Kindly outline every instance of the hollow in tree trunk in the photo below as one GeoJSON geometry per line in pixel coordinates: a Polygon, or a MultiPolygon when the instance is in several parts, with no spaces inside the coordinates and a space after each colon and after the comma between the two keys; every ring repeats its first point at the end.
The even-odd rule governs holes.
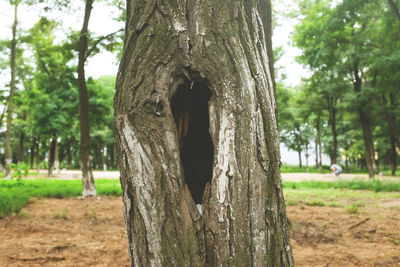
{"type": "Polygon", "coordinates": [[[270,10],[260,10],[260,6],[267,6],[265,1],[218,1],[204,0],[172,1],[128,0],[125,47],[117,79],[115,102],[115,122],[118,163],[120,168],[129,248],[132,266],[293,266],[286,214],[280,175],[280,157],[275,109],[276,105],[271,74],[270,55],[265,34],[271,26],[270,10]]]}
{"type": "Polygon", "coordinates": [[[78,47],[78,53],[79,55],[77,73],[78,71],[78,85],[79,91],[80,113],[80,166],[82,174],[82,181],[83,187],[82,196],[96,196],[96,190],[91,168],[92,165],[90,159],[90,136],[89,113],[89,100],[85,77],[85,65],[87,50],[87,43],[88,25],[92,7],[93,0],[86,0],[84,20],[80,35],[78,47]]]}

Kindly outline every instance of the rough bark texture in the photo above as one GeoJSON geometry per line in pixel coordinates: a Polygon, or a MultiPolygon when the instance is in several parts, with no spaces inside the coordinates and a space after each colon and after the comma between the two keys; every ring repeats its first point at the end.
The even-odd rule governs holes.
{"type": "Polygon", "coordinates": [[[80,34],[78,49],[79,57],[77,70],[78,74],[79,102],[80,100],[80,167],[82,172],[83,196],[96,196],[96,190],[92,173],[90,159],[90,136],[89,113],[89,100],[85,76],[85,64],[87,49],[87,43],[88,25],[92,7],[93,0],[86,0],[85,12],[83,25],[80,34]]]}
{"type": "Polygon", "coordinates": [[[183,1],[128,0],[125,47],[117,79],[114,107],[119,166],[121,174],[129,250],[133,266],[294,266],[287,227],[287,221],[280,176],[280,155],[275,111],[276,107],[271,68],[269,61],[265,32],[272,25],[264,25],[258,1],[183,1]],[[206,185],[202,203],[202,215],[197,209],[187,186],[181,162],[177,126],[171,108],[171,98],[186,79],[191,85],[201,84],[212,92],[208,105],[209,131],[214,147],[211,183],[206,185]]]}
{"type": "Polygon", "coordinates": [[[8,102],[7,117],[7,125],[5,141],[5,172],[4,176],[7,180],[11,178],[12,150],[11,149],[11,132],[12,124],[13,102],[15,87],[15,82],[16,60],[16,31],[18,22],[17,17],[18,5],[19,1],[14,2],[14,22],[12,28],[11,52],[11,57],[10,61],[11,73],[10,90],[8,102]]]}
{"type": "MultiPolygon", "coordinates": [[[[377,167],[375,161],[375,154],[372,134],[372,130],[369,113],[362,104],[360,107],[358,110],[361,126],[362,124],[363,135],[365,148],[366,166],[368,170],[369,178],[373,178],[377,170],[377,167]]],[[[362,89],[362,81],[359,75],[359,68],[356,62],[353,67],[354,83],[354,90],[356,93],[360,93],[362,89]]]]}

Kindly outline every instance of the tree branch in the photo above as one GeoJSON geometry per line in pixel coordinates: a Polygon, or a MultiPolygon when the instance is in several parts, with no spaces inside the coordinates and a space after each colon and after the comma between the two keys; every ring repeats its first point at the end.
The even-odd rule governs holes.
{"type": "Polygon", "coordinates": [[[120,29],[107,35],[102,36],[97,39],[94,43],[90,49],[88,49],[84,59],[85,62],[87,59],[96,48],[99,43],[108,38],[111,36],[112,36],[119,32],[123,31],[123,29],[120,29]]]}

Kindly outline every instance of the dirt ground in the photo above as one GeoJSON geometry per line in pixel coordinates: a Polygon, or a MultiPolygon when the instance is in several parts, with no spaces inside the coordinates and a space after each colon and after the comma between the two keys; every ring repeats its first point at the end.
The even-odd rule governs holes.
{"type": "MultiPolygon", "coordinates": [[[[89,199],[72,198],[68,199],[46,199],[34,200],[17,215],[8,217],[0,220],[0,266],[129,266],[122,209],[123,205],[120,197],[102,197],[89,199]]],[[[291,239],[296,266],[400,266],[400,199],[384,199],[377,203],[359,208],[357,214],[348,214],[344,208],[336,207],[315,207],[299,205],[288,207],[287,211],[291,226],[291,239]]]]}

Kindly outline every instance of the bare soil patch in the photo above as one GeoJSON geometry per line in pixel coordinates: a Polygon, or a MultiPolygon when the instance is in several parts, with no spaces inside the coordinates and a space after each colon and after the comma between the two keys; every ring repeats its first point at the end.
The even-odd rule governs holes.
{"type": "Polygon", "coordinates": [[[400,224],[400,203],[395,200],[385,200],[385,203],[398,203],[399,205],[392,205],[389,207],[385,207],[380,204],[360,207],[357,214],[348,214],[344,208],[336,207],[294,206],[287,207],[287,212],[289,220],[291,224],[291,242],[294,254],[296,266],[400,266],[400,224]]]}
{"type": "Polygon", "coordinates": [[[22,210],[15,218],[9,217],[0,220],[0,266],[129,266],[130,262],[127,247],[123,214],[123,205],[121,197],[103,197],[82,199],[77,198],[61,199],[45,199],[35,200],[22,210]]]}
{"type": "MultiPolygon", "coordinates": [[[[46,199],[34,200],[16,216],[11,216],[0,220],[0,266],[130,266],[129,257],[126,242],[123,214],[123,204],[120,197],[102,197],[85,199],[72,198],[66,199],[46,199]]],[[[295,258],[296,266],[400,266],[400,204],[397,199],[384,199],[379,204],[360,207],[357,214],[348,214],[344,208],[327,207],[293,206],[286,208],[291,225],[291,240],[295,258]]]]}

